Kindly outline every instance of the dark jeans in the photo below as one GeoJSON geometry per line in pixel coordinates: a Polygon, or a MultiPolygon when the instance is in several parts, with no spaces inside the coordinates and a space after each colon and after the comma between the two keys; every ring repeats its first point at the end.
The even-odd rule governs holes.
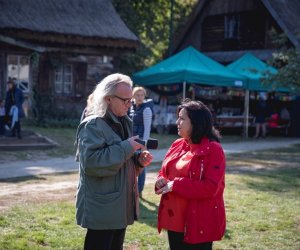
{"type": "Polygon", "coordinates": [[[125,236],[126,229],[104,230],[97,230],[87,229],[87,231],[84,244],[84,250],[122,250],[123,248],[123,244],[125,236]]]}
{"type": "Polygon", "coordinates": [[[5,121],[5,116],[0,116],[0,135],[4,135],[5,131],[5,126],[4,128],[5,123],[4,125],[5,121]]]}
{"type": "Polygon", "coordinates": [[[189,244],[184,242],[184,234],[179,232],[169,231],[168,232],[168,238],[170,249],[171,250],[212,250],[212,242],[201,243],[197,244],[189,244]]]}
{"type": "Polygon", "coordinates": [[[17,135],[19,137],[21,137],[21,125],[19,120],[18,123],[17,121],[12,129],[12,136],[16,136],[17,135]]]}
{"type": "Polygon", "coordinates": [[[143,170],[138,177],[138,192],[141,193],[143,191],[146,177],[146,168],[143,168],[143,170]]]}

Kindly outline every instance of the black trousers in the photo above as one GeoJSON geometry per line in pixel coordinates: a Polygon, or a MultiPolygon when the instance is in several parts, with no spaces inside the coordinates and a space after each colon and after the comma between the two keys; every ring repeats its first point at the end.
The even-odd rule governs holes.
{"type": "Polygon", "coordinates": [[[125,236],[126,229],[106,230],[97,230],[87,229],[87,231],[84,244],[84,250],[122,250],[123,248],[123,244],[125,236]]]}
{"type": "Polygon", "coordinates": [[[212,250],[212,242],[208,242],[196,244],[188,244],[184,242],[184,234],[180,232],[168,231],[168,238],[170,250],[212,250]]]}
{"type": "Polygon", "coordinates": [[[21,137],[21,124],[19,120],[18,123],[17,121],[12,129],[12,136],[16,136],[17,135],[19,137],[21,137]]]}
{"type": "Polygon", "coordinates": [[[4,135],[5,133],[5,126],[4,128],[5,124],[5,116],[0,116],[0,135],[4,135]]]}

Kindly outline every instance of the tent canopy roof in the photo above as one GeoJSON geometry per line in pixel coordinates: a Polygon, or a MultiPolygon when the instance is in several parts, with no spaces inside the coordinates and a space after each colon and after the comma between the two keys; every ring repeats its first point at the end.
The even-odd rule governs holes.
{"type": "Polygon", "coordinates": [[[267,91],[272,89],[267,87],[268,86],[263,86],[261,83],[261,79],[265,73],[277,74],[277,69],[268,65],[250,53],[247,53],[232,63],[228,65],[227,64],[227,68],[231,70],[231,71],[244,76],[248,79],[248,86],[245,87],[250,90],[263,91],[267,91]]]}
{"type": "Polygon", "coordinates": [[[135,83],[140,85],[147,86],[165,84],[183,83],[184,82],[188,83],[205,84],[219,86],[223,86],[236,87],[245,84],[245,77],[232,72],[221,64],[206,56],[191,46],[147,69],[141,71],[134,74],[132,78],[135,83]]]}

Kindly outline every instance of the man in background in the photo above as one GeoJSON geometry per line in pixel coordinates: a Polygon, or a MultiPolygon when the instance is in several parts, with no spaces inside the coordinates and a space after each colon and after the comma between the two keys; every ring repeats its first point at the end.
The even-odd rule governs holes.
{"type": "Polygon", "coordinates": [[[24,99],[23,93],[22,90],[17,87],[15,81],[11,80],[9,80],[7,84],[8,85],[8,89],[6,94],[5,105],[5,109],[6,117],[9,117],[10,122],[11,136],[13,137],[17,136],[20,140],[22,138],[21,135],[21,126],[20,119],[24,117],[24,114],[22,106],[24,99]]]}

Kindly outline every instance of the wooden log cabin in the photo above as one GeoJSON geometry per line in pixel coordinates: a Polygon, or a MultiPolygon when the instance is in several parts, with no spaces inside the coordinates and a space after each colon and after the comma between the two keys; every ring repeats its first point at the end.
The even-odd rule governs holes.
{"type": "Polygon", "coordinates": [[[135,51],[139,43],[138,38],[128,28],[117,13],[110,1],[102,0],[87,0],[83,1],[71,0],[11,0],[9,1],[0,1],[0,99],[5,98],[6,84],[9,78],[15,78],[17,83],[24,93],[27,99],[27,104],[32,107],[34,102],[38,102],[36,106],[44,106],[34,108],[52,109],[54,114],[60,113],[67,117],[80,118],[80,114],[86,103],[86,99],[95,86],[102,78],[111,73],[119,70],[120,57],[125,53],[135,51]]]}

